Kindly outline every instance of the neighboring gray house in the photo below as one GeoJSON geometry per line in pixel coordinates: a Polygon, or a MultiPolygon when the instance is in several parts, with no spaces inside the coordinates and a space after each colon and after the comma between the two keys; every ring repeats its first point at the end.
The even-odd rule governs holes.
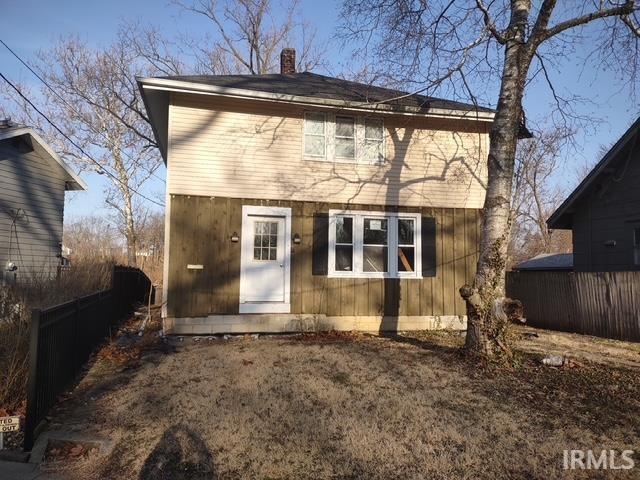
{"type": "Polygon", "coordinates": [[[573,265],[575,271],[617,271],[640,270],[640,117],[622,136],[575,190],[569,196],[547,221],[550,229],[571,229],[573,234],[573,265]]]}
{"type": "Polygon", "coordinates": [[[0,281],[14,281],[36,276],[52,276],[61,261],[61,251],[63,227],[64,197],[66,190],[85,190],[86,186],[33,129],[22,126],[13,126],[6,120],[0,122],[0,266],[2,273],[0,281]]]}

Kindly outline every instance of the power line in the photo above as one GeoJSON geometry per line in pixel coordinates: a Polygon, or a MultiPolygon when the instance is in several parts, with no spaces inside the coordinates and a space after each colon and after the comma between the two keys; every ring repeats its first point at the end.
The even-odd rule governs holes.
{"type": "Polygon", "coordinates": [[[90,160],[95,164],[105,173],[124,187],[150,202],[160,207],[164,208],[164,204],[156,201],[146,196],[122,181],[116,176],[97,161],[58,127],[53,121],[49,119],[47,115],[37,108],[35,104],[20,91],[12,82],[8,80],[2,72],[0,72],[0,77],[16,91],[21,98],[22,98],[39,114],[57,131],[90,160]]]}
{"type": "MultiPolygon", "coordinates": [[[[82,117],[81,113],[69,102],[63,97],[37,72],[24,60],[1,39],[0,38],[0,43],[21,63],[57,97],[80,118],[82,117]]],[[[109,140],[106,134],[90,125],[87,126],[95,133],[102,136],[107,140],[109,140]]],[[[153,171],[147,170],[148,173],[163,182],[166,183],[162,178],[156,175],[153,171]]],[[[121,152],[131,160],[135,162],[135,159],[125,151],[121,152]]]]}

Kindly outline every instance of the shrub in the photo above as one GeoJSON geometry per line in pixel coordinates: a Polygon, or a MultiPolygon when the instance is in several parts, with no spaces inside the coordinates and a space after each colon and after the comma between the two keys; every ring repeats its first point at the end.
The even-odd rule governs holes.
{"type": "Polygon", "coordinates": [[[0,411],[10,414],[24,414],[26,402],[26,387],[28,372],[29,331],[32,308],[45,308],[60,304],[111,287],[113,263],[91,263],[87,262],[78,264],[63,272],[55,279],[32,277],[18,284],[0,287],[0,383],[3,387],[0,391],[0,411]]]}

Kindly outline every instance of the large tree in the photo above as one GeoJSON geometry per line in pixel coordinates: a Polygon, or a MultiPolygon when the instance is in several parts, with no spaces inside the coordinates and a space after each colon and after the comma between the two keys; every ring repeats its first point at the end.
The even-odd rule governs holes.
{"type": "Polygon", "coordinates": [[[573,132],[564,128],[548,128],[534,133],[533,137],[520,141],[517,149],[512,194],[511,208],[512,216],[511,236],[508,251],[508,264],[514,264],[542,253],[571,253],[571,232],[565,230],[553,231],[547,227],[546,220],[562,202],[567,192],[559,185],[557,176],[563,148],[573,137],[573,132]]]}
{"type": "Polygon", "coordinates": [[[137,232],[136,217],[144,202],[158,201],[140,196],[141,187],[148,181],[160,164],[153,136],[145,114],[135,81],[139,60],[123,41],[117,41],[108,48],[96,51],[74,37],[62,40],[51,49],[41,52],[40,61],[36,68],[49,87],[44,86],[41,91],[46,99],[46,109],[48,116],[73,142],[65,142],[65,153],[78,164],[102,174],[108,185],[105,190],[105,201],[115,214],[121,232],[126,240],[128,264],[136,265],[137,232]]]}
{"type": "Polygon", "coordinates": [[[637,18],[638,6],[636,1],[595,1],[557,4],[556,0],[494,0],[490,1],[422,0],[343,0],[343,32],[349,38],[365,41],[364,54],[377,53],[390,78],[406,85],[415,85],[415,91],[439,91],[476,100],[484,98],[479,92],[496,92],[496,113],[490,132],[490,146],[488,154],[488,177],[480,243],[480,255],[473,284],[461,286],[460,292],[467,304],[468,326],[465,347],[472,354],[491,357],[510,351],[506,336],[509,318],[505,314],[505,275],[511,218],[511,197],[517,145],[524,121],[523,97],[533,77],[540,76],[548,81],[561,119],[570,120],[568,100],[561,97],[550,81],[550,70],[562,65],[561,59],[571,55],[578,43],[588,38],[593,44],[594,53],[604,53],[599,59],[609,68],[618,68],[621,73],[629,73],[634,83],[638,64],[638,38],[640,34],[637,18]],[[497,80],[497,92],[491,85],[497,80]]]}

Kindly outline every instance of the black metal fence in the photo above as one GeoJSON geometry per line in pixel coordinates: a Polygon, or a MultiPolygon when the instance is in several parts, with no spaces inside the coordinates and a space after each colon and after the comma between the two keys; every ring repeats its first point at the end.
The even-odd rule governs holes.
{"type": "Polygon", "coordinates": [[[39,426],[58,397],[72,382],[88,359],[94,349],[110,335],[112,327],[116,326],[132,309],[135,303],[148,301],[152,289],[150,280],[143,272],[135,268],[115,266],[113,271],[112,288],[89,295],[64,304],[43,310],[33,310],[30,336],[29,359],[29,375],[27,389],[27,408],[24,446],[25,452],[32,449],[39,426]]]}

